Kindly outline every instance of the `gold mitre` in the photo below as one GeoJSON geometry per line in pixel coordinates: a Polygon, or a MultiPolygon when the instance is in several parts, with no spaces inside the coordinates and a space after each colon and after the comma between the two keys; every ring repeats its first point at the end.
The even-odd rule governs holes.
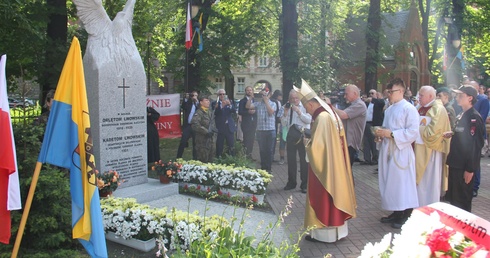
{"type": "Polygon", "coordinates": [[[293,85],[293,89],[297,92],[298,96],[303,104],[304,105],[310,100],[314,98],[315,98],[320,101],[320,99],[314,90],[309,86],[307,82],[302,79],[302,83],[301,88],[297,88],[297,87],[293,85]]]}

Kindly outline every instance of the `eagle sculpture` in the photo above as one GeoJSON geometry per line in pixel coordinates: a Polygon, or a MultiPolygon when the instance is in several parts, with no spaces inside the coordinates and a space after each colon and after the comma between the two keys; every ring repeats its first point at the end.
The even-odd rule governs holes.
{"type": "MultiPolygon", "coordinates": [[[[84,57],[84,63],[88,62],[96,69],[108,64],[115,65],[117,76],[122,76],[134,65],[134,61],[141,63],[142,69],[142,61],[132,35],[132,23],[135,0],[128,0],[125,5],[123,11],[117,13],[116,17],[111,21],[104,8],[101,0],[73,0],[77,8],[77,13],[81,21],[83,26],[89,35],[87,45],[86,53],[84,57]]],[[[144,74],[144,67],[142,71],[144,74]]]]}

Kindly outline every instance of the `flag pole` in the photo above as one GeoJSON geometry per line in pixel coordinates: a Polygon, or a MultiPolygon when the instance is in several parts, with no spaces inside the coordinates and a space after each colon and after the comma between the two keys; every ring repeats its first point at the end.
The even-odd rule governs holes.
{"type": "MultiPolygon", "coordinates": [[[[184,97],[186,92],[187,93],[188,93],[189,87],[189,53],[190,47],[189,50],[186,46],[186,63],[185,61],[186,67],[186,75],[185,84],[185,88],[184,97]]],[[[187,22],[189,17],[187,15],[188,14],[191,2],[191,0],[188,0],[187,3],[186,14],[186,36],[187,34],[188,26],[187,22]]],[[[193,36],[192,36],[191,41],[192,43],[192,40],[193,36]]]]}
{"type": "Polygon", "coordinates": [[[26,223],[30,210],[34,194],[37,184],[39,177],[40,171],[42,166],[42,162],[37,162],[36,165],[32,179],[29,191],[24,209],[19,228],[17,234],[16,239],[12,253],[11,258],[16,258],[18,253],[19,249],[26,223]]]}

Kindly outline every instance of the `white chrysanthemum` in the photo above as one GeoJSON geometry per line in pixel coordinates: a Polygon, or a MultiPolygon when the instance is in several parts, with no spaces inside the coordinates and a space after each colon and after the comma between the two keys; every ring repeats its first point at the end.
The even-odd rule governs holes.
{"type": "Polygon", "coordinates": [[[411,245],[413,244],[407,244],[406,246],[400,247],[395,250],[393,248],[393,252],[390,256],[390,258],[430,258],[431,256],[431,252],[430,248],[426,245],[417,244],[411,245]]]}
{"type": "Polygon", "coordinates": [[[382,257],[383,254],[387,252],[390,246],[391,242],[392,235],[393,234],[389,233],[383,237],[381,241],[374,244],[370,243],[366,244],[359,257],[364,258],[375,258],[382,257]]]}

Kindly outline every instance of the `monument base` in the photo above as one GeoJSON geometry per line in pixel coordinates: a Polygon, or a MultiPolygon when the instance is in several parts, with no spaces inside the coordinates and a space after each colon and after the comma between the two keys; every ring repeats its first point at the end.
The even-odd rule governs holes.
{"type": "Polygon", "coordinates": [[[313,229],[310,234],[313,239],[317,240],[322,242],[333,243],[347,236],[348,234],[348,222],[346,221],[344,225],[337,227],[330,227],[318,229],[313,229]]]}

